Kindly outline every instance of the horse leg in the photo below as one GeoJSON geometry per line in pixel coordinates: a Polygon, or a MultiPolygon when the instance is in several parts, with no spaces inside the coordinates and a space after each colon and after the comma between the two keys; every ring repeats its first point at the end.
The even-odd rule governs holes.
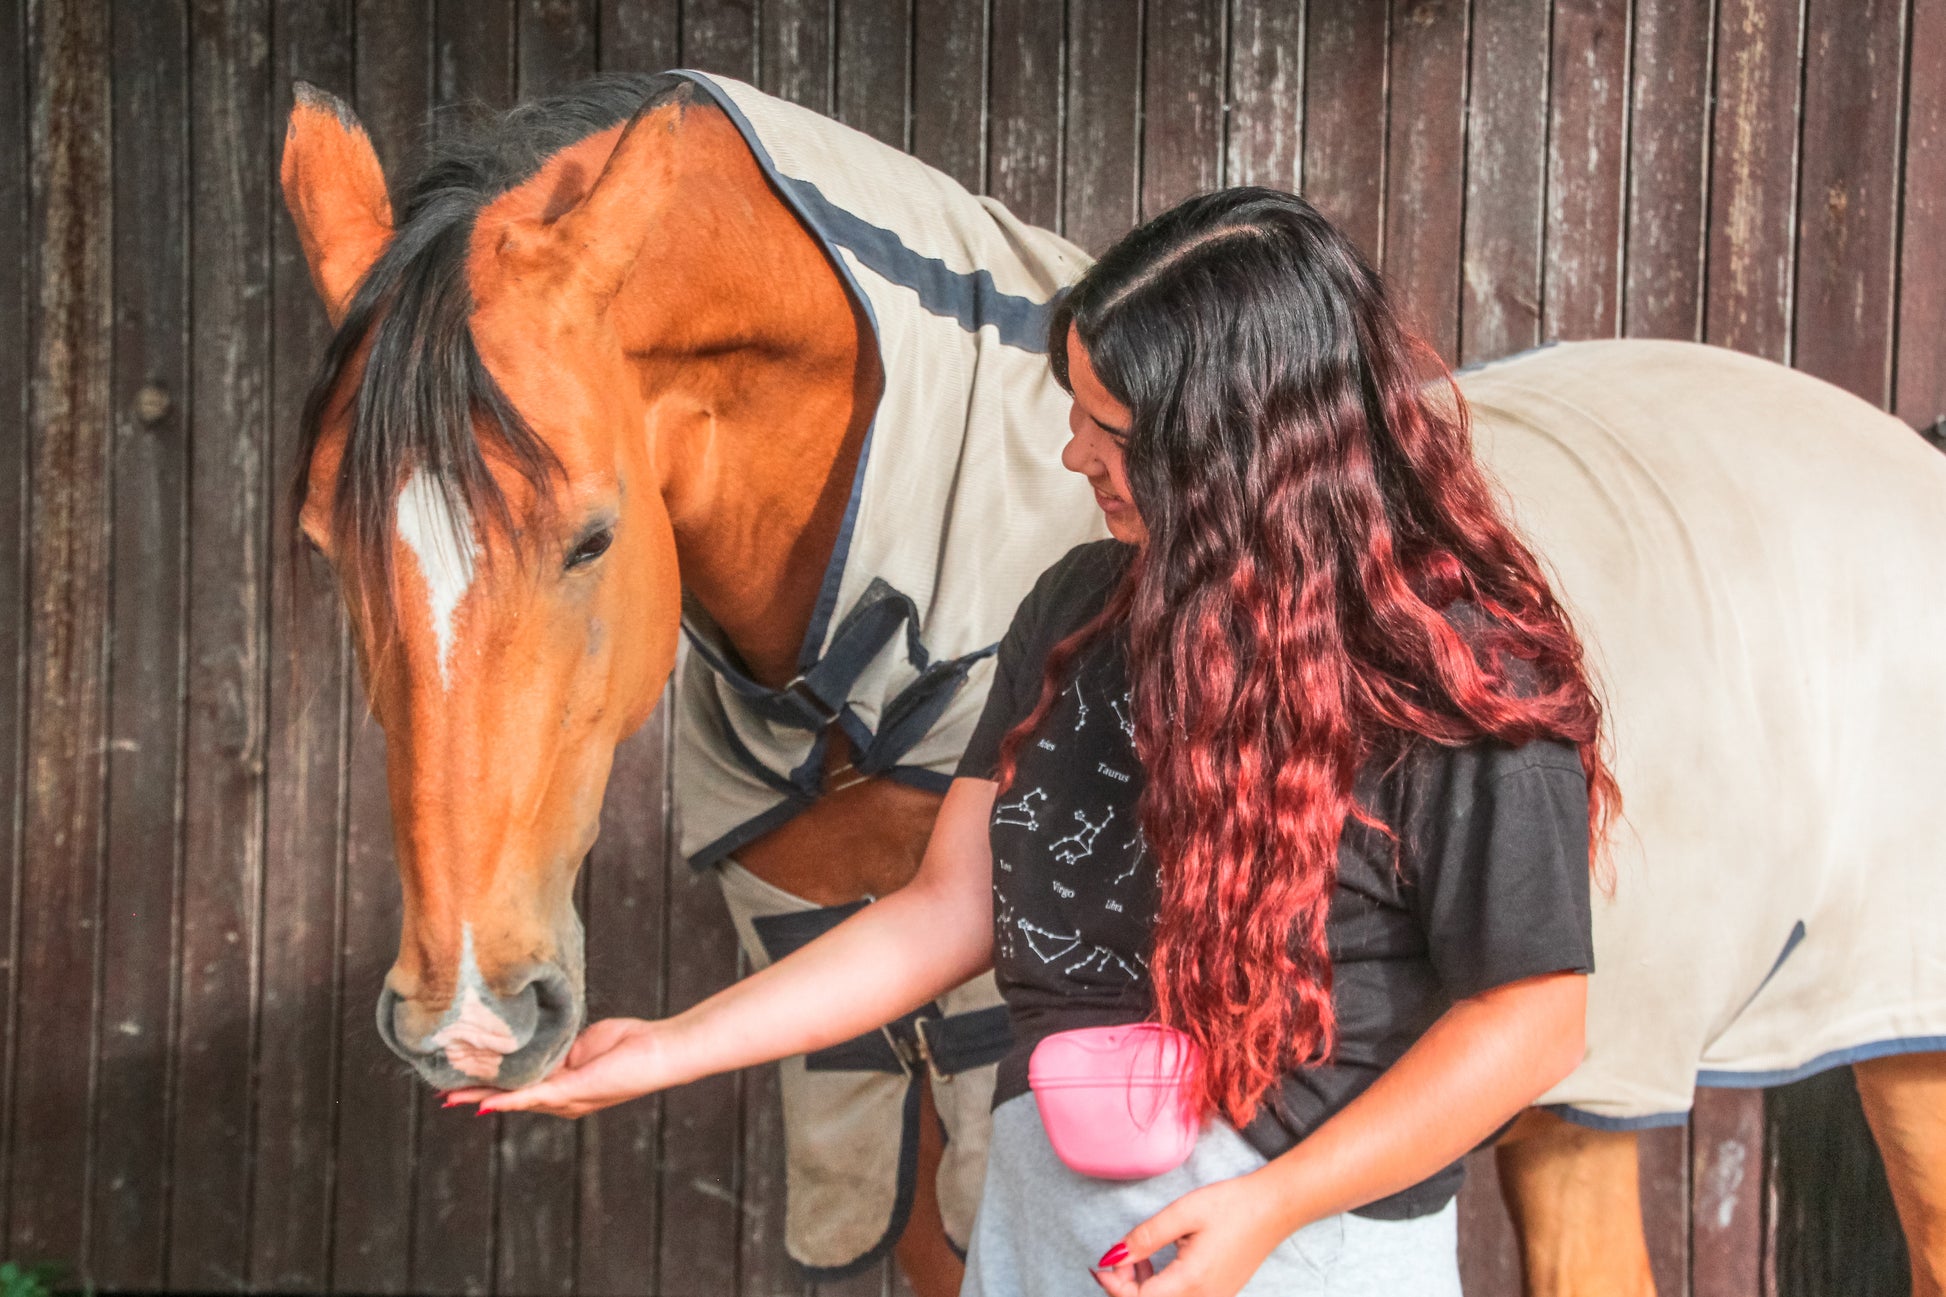
{"type": "Polygon", "coordinates": [[[1529,1109],[1495,1148],[1502,1191],[1521,1249],[1526,1293],[1533,1297],[1653,1297],[1655,1292],[1641,1216],[1635,1132],[1603,1132],[1577,1126],[1541,1109],[1529,1109]]]}
{"type": "Polygon", "coordinates": [[[1946,1052],[1903,1054],[1852,1065],[1867,1121],[1881,1153],[1910,1256],[1914,1297],[1946,1297],[1946,1052]]]}
{"type": "Polygon", "coordinates": [[[893,1251],[901,1269],[917,1297],[957,1297],[965,1266],[949,1244],[937,1196],[937,1180],[944,1147],[940,1119],[934,1111],[929,1078],[922,1074],[917,1082],[921,1087],[917,1182],[907,1224],[893,1251]]]}

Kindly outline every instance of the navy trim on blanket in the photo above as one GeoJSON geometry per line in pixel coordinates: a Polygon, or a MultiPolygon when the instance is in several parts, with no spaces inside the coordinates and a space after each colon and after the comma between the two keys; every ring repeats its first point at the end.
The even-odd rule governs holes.
{"type": "MultiPolygon", "coordinates": [[[[996,1062],[1011,1046],[1011,1034],[1004,1005],[944,1017],[935,1005],[927,1005],[886,1028],[805,1056],[809,1071],[868,1071],[907,1075],[894,1203],[885,1235],[861,1256],[838,1266],[824,1268],[796,1262],[812,1280],[839,1279],[864,1270],[881,1260],[906,1230],[916,1189],[921,1086],[912,1083],[917,1074],[892,1045],[895,1036],[911,1049],[923,1035],[935,1067],[944,1077],[996,1062]]],[[[752,926],[772,963],[805,946],[872,903],[867,899],[843,905],[753,917],[752,926]]],[[[965,1252],[948,1233],[947,1242],[963,1260],[965,1252]]]]}
{"type": "Polygon", "coordinates": [[[838,905],[755,916],[750,922],[769,960],[774,963],[803,948],[867,907],[872,901],[868,898],[838,905]]]}
{"type": "Polygon", "coordinates": [[[1806,937],[1807,929],[1803,921],[1799,920],[1794,924],[1772,966],[1739,1008],[1735,1016],[1739,1017],[1746,1012],[1781,969],[1786,961],[1806,937]]]}
{"type": "MultiPolygon", "coordinates": [[[[1003,1004],[947,1016],[937,1002],[931,1002],[882,1027],[805,1055],[807,1071],[860,1071],[896,1074],[915,1072],[923,1057],[935,1073],[947,1077],[996,1063],[1011,1049],[1012,1035],[1007,1010],[1003,1004]]],[[[754,916],[750,923],[769,961],[774,963],[810,944],[867,907],[871,897],[846,904],[754,916]]]]}
{"type": "MultiPolygon", "coordinates": [[[[798,655],[799,689],[780,693],[761,689],[690,629],[690,638],[710,667],[763,716],[820,730],[833,721],[860,752],[860,771],[943,792],[951,777],[896,764],[930,729],[977,662],[995,651],[995,644],[948,662],[932,663],[919,636],[918,613],[908,597],[886,588],[905,605],[908,657],[922,676],[885,705],[876,736],[869,733],[839,694],[868,662],[832,662],[825,651],[862,502],[865,477],[877,429],[876,412],[865,434],[840,527],[798,655]]],[[[1045,322],[1060,293],[1045,303],[1000,291],[985,268],[964,274],[905,245],[898,235],[835,205],[811,182],[782,174],[756,129],[731,96],[708,75],[691,69],[673,72],[703,90],[735,126],[773,189],[826,250],[845,288],[864,314],[882,361],[884,344],[874,306],[839,249],[846,250],[888,281],[913,290],[922,309],[973,332],[992,324],[1002,344],[1040,355],[1046,352],[1045,322]]],[[[705,868],[800,812],[821,791],[822,745],[813,746],[818,776],[805,785],[812,761],[792,772],[789,790],[742,745],[725,719],[734,757],[789,800],[719,837],[691,858],[695,868],[705,868]]],[[[870,590],[848,622],[870,601],[870,590]]]]}
{"type": "Polygon", "coordinates": [[[717,721],[732,756],[740,766],[757,777],[781,796],[794,799],[802,799],[810,795],[808,791],[800,788],[790,779],[770,770],[749,749],[737,732],[719,698],[711,697],[708,701],[714,705],[717,721]]]}
{"type": "Polygon", "coordinates": [[[913,290],[922,308],[936,316],[954,319],[969,333],[990,325],[995,328],[1003,345],[1037,354],[1047,353],[1046,327],[1051,303],[1044,303],[999,291],[989,270],[981,269],[968,273],[953,270],[944,261],[912,251],[894,233],[871,224],[832,203],[809,181],[790,179],[785,182],[798,188],[804,207],[817,212],[834,243],[850,251],[883,278],[913,290]]]}
{"type": "MultiPolygon", "coordinates": [[[[705,846],[689,858],[692,870],[701,871],[719,863],[748,843],[780,826],[809,808],[810,802],[794,796],[784,800],[705,846]]],[[[916,766],[895,766],[883,772],[882,777],[903,785],[943,795],[951,785],[953,775],[916,766]]]]}
{"type": "MultiPolygon", "coordinates": [[[[925,677],[936,666],[944,671],[956,663],[934,664],[918,633],[919,612],[914,602],[881,578],[873,578],[837,627],[821,659],[780,690],[759,683],[685,618],[684,632],[712,672],[732,690],[756,716],[772,723],[817,733],[832,725],[847,708],[852,687],[902,629],[907,661],[925,677]]],[[[955,661],[970,663],[994,651],[991,647],[955,661]]],[[[900,694],[925,692],[916,680],[900,694]]],[[[889,715],[898,697],[887,704],[889,715]]]]}
{"type": "MultiPolygon", "coordinates": [[[[876,431],[876,413],[864,436],[843,519],[799,655],[800,672],[816,664],[834,610],[851,539],[862,500],[865,473],[876,431]]],[[[754,127],[729,94],[704,72],[685,69],[675,72],[705,91],[736,127],[759,166],[778,193],[810,231],[827,245],[832,241],[813,212],[806,208],[796,187],[781,174],[754,127]]],[[[867,318],[875,346],[883,353],[879,326],[873,306],[844,258],[834,255],[830,258],[846,289],[867,318]]]]}
{"type": "Polygon", "coordinates": [[[1542,1105],[1545,1110],[1581,1127],[1604,1132],[1618,1132],[1686,1125],[1690,1115],[1689,1110],[1651,1114],[1634,1117],[1612,1117],[1593,1113],[1565,1104],[1542,1105]]]}
{"type": "Polygon", "coordinates": [[[1785,962],[1807,936],[1807,927],[1803,921],[1799,919],[1794,925],[1774,963],[1757,989],[1759,993],[1775,976],[1785,962]]]}
{"type": "MultiPolygon", "coordinates": [[[[1036,327],[1032,314],[1038,311],[1042,325],[1051,306],[999,292],[988,271],[963,274],[906,247],[897,236],[831,204],[813,184],[782,174],[750,121],[726,91],[706,73],[685,69],[675,72],[704,90],[737,128],[768,180],[811,232],[825,245],[845,286],[865,314],[883,360],[879,322],[871,302],[837,248],[846,248],[886,279],[912,289],[928,312],[953,318],[971,330],[992,322],[1005,345],[1045,353],[1044,327],[1036,327]]],[[[866,432],[846,509],[799,657],[800,672],[816,664],[832,616],[859,509],[877,418],[866,432]]]]}
{"type": "MultiPolygon", "coordinates": [[[[989,271],[957,272],[938,259],[915,252],[894,234],[834,205],[813,183],[782,175],[755,128],[728,93],[705,73],[682,69],[676,73],[703,90],[736,127],[768,181],[828,253],[846,289],[863,312],[883,361],[883,341],[874,306],[839,249],[844,248],[885,279],[913,290],[924,310],[955,320],[972,332],[992,323],[1002,344],[1037,353],[1045,353],[1044,322],[1053,305],[999,291],[989,271]]],[[[956,692],[971,665],[994,651],[993,645],[950,663],[935,664],[929,681],[927,652],[918,635],[917,610],[905,599],[912,618],[907,626],[908,656],[923,673],[899,725],[886,725],[897,699],[890,700],[878,735],[868,739],[855,714],[839,700],[820,698],[827,706],[837,701],[840,729],[860,748],[869,773],[885,774],[918,784],[897,762],[931,725],[956,692]]],[[[863,440],[844,515],[797,658],[800,680],[822,674],[825,641],[830,630],[861,506],[866,473],[877,429],[876,411],[863,440]]],[[[691,858],[696,868],[707,867],[804,808],[802,802],[787,802],[730,831],[691,858]]],[[[691,634],[711,668],[748,698],[750,692],[739,671],[691,634]]],[[[734,753],[742,764],[750,765],[755,759],[747,751],[734,753]]],[[[802,768],[792,778],[800,797],[802,768]]],[[[777,787],[774,772],[764,772],[765,782],[777,787]]]]}
{"type": "Polygon", "coordinates": [[[742,847],[785,823],[807,809],[808,803],[800,800],[786,799],[724,834],[689,857],[692,870],[700,871],[720,863],[742,847]]]}
{"type": "Polygon", "coordinates": [[[1698,1072],[1697,1081],[1698,1086],[1717,1088],[1763,1088],[1793,1083],[1833,1068],[1902,1054],[1946,1051],[1946,1036],[1918,1036],[1873,1042],[1828,1052],[1794,1068],[1770,1071],[1703,1070],[1698,1072]]]}
{"type": "MultiPolygon", "coordinates": [[[[948,1246],[963,1264],[967,1259],[969,1247],[956,1240],[945,1226],[942,1213],[940,1222],[943,1236],[948,1246]]],[[[947,1123],[935,1104],[933,1115],[941,1140],[942,1151],[952,1144],[952,1133],[947,1123]]]]}
{"type": "Polygon", "coordinates": [[[914,1023],[914,1030],[923,1041],[933,1067],[941,1076],[949,1077],[979,1068],[996,1064],[1011,1050],[1013,1039],[1008,1011],[1004,1003],[948,1016],[921,1018],[914,1023]]]}
{"type": "MultiPolygon", "coordinates": [[[[1946,1036],[1916,1036],[1872,1042],[1828,1052],[1794,1068],[1766,1071],[1699,1070],[1696,1076],[1697,1088],[1753,1089],[1787,1085],[1834,1068],[1881,1058],[1913,1053],[1946,1052],[1946,1036]]],[[[1613,1117],[1590,1112],[1567,1104],[1544,1105],[1545,1109],[1574,1124],[1599,1131],[1616,1132],[1684,1125],[1690,1119],[1689,1109],[1630,1117],[1613,1117]]]]}
{"type": "Polygon", "coordinates": [[[880,1263],[890,1252],[907,1227],[915,1194],[918,1171],[919,1123],[922,1117],[920,1085],[908,1082],[904,1096],[901,1142],[893,1208],[886,1232],[880,1240],[857,1258],[838,1266],[820,1267],[797,1262],[800,1268],[811,1281],[837,1280],[857,1274],[880,1263]]]}
{"type": "MultiPolygon", "coordinates": [[[[931,665],[886,703],[876,734],[867,728],[848,703],[840,707],[831,723],[858,752],[852,768],[865,777],[886,777],[903,784],[943,794],[952,781],[950,773],[898,764],[926,735],[966,681],[972,667],[994,653],[998,645],[991,645],[960,658],[931,665]]],[[[690,858],[693,869],[707,868],[755,837],[758,829],[766,833],[812,805],[824,791],[828,730],[816,730],[807,759],[786,777],[770,769],[745,745],[718,697],[711,696],[719,727],[733,760],[785,800],[720,837],[690,858]]],[[[691,632],[691,642],[703,649],[703,640],[691,632]]],[[[723,675],[734,686],[739,676],[723,675]]],[[[841,686],[848,690],[855,671],[841,686]]],[[[718,661],[704,649],[706,661],[718,661]]]]}
{"type": "Polygon", "coordinates": [[[912,250],[895,232],[875,225],[830,201],[812,181],[781,174],[751,125],[727,94],[706,74],[685,70],[676,73],[703,87],[731,117],[775,187],[788,189],[799,214],[828,247],[844,247],[886,280],[913,290],[922,308],[934,316],[955,319],[968,333],[992,325],[1003,345],[1036,354],[1047,353],[1046,323],[1051,307],[1061,294],[1045,302],[1001,291],[989,271],[983,268],[968,272],[957,271],[942,260],[912,250]]]}

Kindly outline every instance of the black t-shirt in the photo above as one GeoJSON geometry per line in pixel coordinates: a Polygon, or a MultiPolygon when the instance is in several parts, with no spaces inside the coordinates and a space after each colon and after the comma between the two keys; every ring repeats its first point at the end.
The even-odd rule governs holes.
{"type": "MultiPolygon", "coordinates": [[[[1287,1150],[1373,1083],[1453,1002],[1528,976],[1592,969],[1585,776],[1572,745],[1537,740],[1519,747],[1486,741],[1452,749],[1421,741],[1402,760],[1369,769],[1354,784],[1358,802],[1401,835],[1398,847],[1354,819],[1345,826],[1327,927],[1339,1037],[1330,1061],[1290,1072],[1243,1135],[1269,1159],[1287,1150]]],[[[1027,1091],[1027,1059],[1040,1039],[1059,1030],[1145,1020],[1154,1011],[1147,962],[1159,896],[1157,870],[1139,828],[1136,805],[1144,781],[1132,740],[1124,637],[1108,633],[1083,650],[1050,716],[1020,747],[1013,780],[997,799],[990,830],[994,864],[995,972],[1009,1010],[1015,1045],[999,1066],[995,1105],[1027,1091]]],[[[1049,649],[1099,611],[1131,552],[1117,541],[1079,546],[1040,577],[1002,640],[991,694],[957,774],[992,779],[1002,738],[1037,704],[1049,649]]],[[[1359,1209],[1361,1215],[1399,1220],[1438,1211],[1457,1192],[1463,1172],[1457,1163],[1418,1185],[1359,1209]]]]}

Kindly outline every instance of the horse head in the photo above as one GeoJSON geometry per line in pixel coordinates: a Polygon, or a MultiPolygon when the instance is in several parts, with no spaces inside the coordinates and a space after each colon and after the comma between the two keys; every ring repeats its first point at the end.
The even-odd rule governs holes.
{"type": "Polygon", "coordinates": [[[395,220],[372,143],[343,103],[301,86],[281,163],[284,192],[315,282],[337,332],[309,407],[293,499],[301,533],[329,560],[350,618],[369,706],[387,736],[388,788],[403,889],[402,943],[378,1001],[378,1027],[388,1045],[433,1085],[523,1084],[543,1076],[564,1054],[584,1017],[581,927],[571,899],[575,873],[592,844],[614,746],[648,718],[674,665],[680,612],[675,541],[648,435],[649,399],[609,310],[640,249],[643,224],[614,210],[656,187],[659,156],[651,137],[668,123],[652,111],[614,121],[524,177],[495,174],[493,160],[446,159],[445,173],[422,176],[395,220]]]}

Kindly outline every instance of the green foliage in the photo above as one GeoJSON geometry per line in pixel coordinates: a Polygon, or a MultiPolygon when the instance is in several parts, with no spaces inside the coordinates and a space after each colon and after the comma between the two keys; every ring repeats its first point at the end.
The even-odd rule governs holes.
{"type": "Polygon", "coordinates": [[[53,1297],[59,1290],[58,1286],[67,1273],[67,1267],[57,1263],[45,1263],[25,1265],[10,1261],[0,1265],[0,1297],[53,1297]]]}

